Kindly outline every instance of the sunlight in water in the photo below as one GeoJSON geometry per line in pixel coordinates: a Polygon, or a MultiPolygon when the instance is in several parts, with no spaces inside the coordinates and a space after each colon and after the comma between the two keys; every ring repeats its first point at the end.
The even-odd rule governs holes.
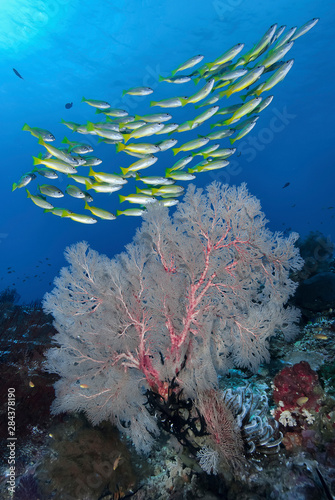
{"type": "Polygon", "coordinates": [[[74,12],[77,0],[36,0],[33,2],[30,0],[0,0],[0,9],[1,13],[0,22],[0,50],[13,52],[17,52],[34,42],[38,38],[46,34],[51,26],[54,32],[57,25],[62,29],[64,22],[70,13],[74,12]]]}

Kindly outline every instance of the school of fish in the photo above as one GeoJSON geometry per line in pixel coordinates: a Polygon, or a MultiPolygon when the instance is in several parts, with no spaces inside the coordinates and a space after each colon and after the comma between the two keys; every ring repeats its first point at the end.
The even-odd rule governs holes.
{"type": "MultiPolygon", "coordinates": [[[[89,121],[85,124],[62,121],[73,133],[96,135],[102,142],[116,146],[116,153],[123,152],[131,157],[128,168],[120,167],[120,171],[97,171],[101,160],[90,154],[94,151],[90,145],[63,137],[62,146],[58,148],[49,144],[56,139],[51,132],[37,127],[23,126],[23,130],[28,131],[35,137],[45,152],[33,157],[33,169],[23,175],[13,186],[12,190],[25,187],[39,175],[45,178],[45,184],[38,184],[38,193],[32,194],[26,187],[27,197],[45,212],[85,224],[94,224],[99,219],[112,220],[121,215],[141,216],[149,203],[159,203],[165,206],[172,206],[178,203],[178,197],[184,193],[184,187],[175,183],[193,180],[196,174],[226,167],[229,163],[228,158],[236,151],[236,147],[223,147],[219,141],[229,137],[230,146],[247,135],[255,126],[261,112],[271,103],[273,96],[263,94],[282,81],[293,66],[294,59],[282,60],[294,45],[295,40],[309,31],[320,19],[314,18],[298,29],[294,27],[288,30],[283,26],[272,25],[253,48],[243,55],[244,43],[238,43],[212,62],[203,64],[198,70],[193,68],[203,61],[204,55],[196,55],[176,68],[168,78],[159,77],[159,81],[180,85],[192,81],[201,88],[188,97],[183,95],[158,101],[151,101],[149,106],[167,109],[192,105],[193,109],[205,108],[203,112],[183,123],[171,123],[172,115],[166,112],[129,116],[127,111],[111,107],[107,101],[82,98],[83,102],[94,108],[99,116],[103,114],[103,121],[95,122],[89,121]],[[131,204],[131,208],[117,210],[116,215],[104,209],[92,205],[93,199],[92,193],[111,193],[121,190],[132,176],[137,184],[136,192],[124,196],[119,194],[120,203],[127,202],[131,204]],[[165,176],[143,175],[143,171],[155,165],[163,151],[171,149],[176,156],[181,152],[188,153],[165,170],[165,176]],[[215,130],[185,143],[179,133],[194,130],[215,116],[226,116],[210,124],[210,128],[215,130]],[[82,207],[80,213],[54,206],[53,199],[62,198],[66,195],[81,199],[82,207]],[[58,179],[60,174],[67,175],[69,183],[64,192],[49,181],[58,179]],[[240,96],[242,103],[226,106],[224,99],[242,91],[248,91],[240,96]],[[163,139],[150,142],[141,142],[158,135],[162,135],[163,139]],[[202,157],[201,161],[197,161],[196,156],[202,157]],[[190,70],[190,74],[179,74],[190,70]]],[[[143,96],[151,95],[154,91],[148,87],[134,87],[123,91],[122,95],[143,96]]]]}

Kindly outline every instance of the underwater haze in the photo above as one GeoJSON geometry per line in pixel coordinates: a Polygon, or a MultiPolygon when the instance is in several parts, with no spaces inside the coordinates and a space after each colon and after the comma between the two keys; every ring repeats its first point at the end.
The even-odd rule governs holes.
{"type": "MultiPolygon", "coordinates": [[[[217,171],[201,172],[192,182],[201,188],[214,180],[234,185],[246,182],[249,191],[260,200],[271,230],[288,233],[294,230],[303,236],[317,229],[333,242],[335,237],[334,158],[332,152],[334,140],[334,44],[335,5],[333,1],[299,0],[279,0],[275,2],[248,0],[168,0],[119,1],[97,0],[93,3],[86,0],[12,0],[0,4],[0,73],[2,167],[0,235],[0,288],[15,287],[23,303],[41,299],[53,286],[51,282],[65,264],[64,251],[68,245],[84,240],[94,249],[111,257],[120,252],[132,239],[142,217],[118,217],[112,221],[99,219],[97,224],[83,224],[44,212],[27,198],[25,188],[12,190],[12,185],[33,168],[33,159],[42,149],[36,137],[22,130],[24,124],[49,130],[57,138],[52,144],[59,147],[64,136],[90,144],[103,163],[94,169],[113,172],[130,164],[126,154],[115,153],[115,146],[98,143],[96,136],[75,134],[61,123],[61,119],[82,124],[100,117],[81,98],[103,100],[134,115],[172,111],[150,105],[151,99],[156,101],[179,95],[190,95],[200,89],[203,83],[174,85],[158,81],[160,75],[167,76],[183,62],[198,54],[204,55],[204,61],[212,61],[237,43],[244,43],[247,52],[273,24],[299,27],[311,19],[321,18],[315,27],[296,40],[286,60],[294,57],[294,65],[285,78],[269,92],[275,98],[262,113],[254,129],[241,140],[234,143],[237,151],[230,159],[230,166],[217,171]],[[124,89],[146,85],[154,90],[151,96],[121,96],[124,89]]],[[[132,207],[119,203],[118,193],[96,194],[93,205],[114,212],[132,207]]],[[[160,162],[142,175],[160,175],[178,159],[169,149],[162,154],[160,162]]],[[[174,122],[182,123],[195,117],[195,111],[186,106],[171,112],[174,122]]],[[[82,201],[65,198],[53,204],[74,210],[82,201]]],[[[202,128],[178,138],[178,146],[202,133],[202,128]]],[[[40,177],[26,187],[36,195],[37,185],[47,181],[40,177]]],[[[219,104],[226,106],[242,102],[237,94],[219,104]]],[[[64,191],[68,182],[61,175],[57,186],[64,191]]],[[[221,147],[230,148],[229,139],[223,139],[221,147]]],[[[130,181],[124,193],[130,193],[134,186],[130,181]]]]}

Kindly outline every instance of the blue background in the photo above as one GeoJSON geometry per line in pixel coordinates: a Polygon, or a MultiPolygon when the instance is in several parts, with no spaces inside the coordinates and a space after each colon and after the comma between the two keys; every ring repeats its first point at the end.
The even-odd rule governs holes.
{"type": "MultiPolygon", "coordinates": [[[[64,136],[92,144],[95,153],[104,162],[94,170],[117,171],[130,163],[127,155],[115,153],[115,146],[98,144],[95,137],[74,134],[60,123],[61,119],[82,123],[99,118],[94,109],[80,102],[82,97],[106,100],[114,107],[126,109],[132,114],[170,111],[149,106],[150,100],[194,93],[197,89],[192,82],[182,85],[158,83],[158,74],[167,75],[182,62],[197,54],[204,54],[206,63],[213,60],[238,42],[246,43],[244,52],[252,47],[273,23],[298,27],[316,16],[321,20],[312,30],[297,40],[285,60],[293,57],[296,61],[284,81],[272,89],[274,100],[262,113],[253,131],[235,144],[241,154],[233,156],[229,167],[220,171],[199,174],[194,182],[201,187],[215,179],[232,184],[246,182],[251,193],[259,198],[272,230],[297,231],[303,236],[311,230],[319,230],[334,241],[334,205],[334,158],[331,154],[334,140],[334,45],[335,5],[333,1],[251,0],[168,0],[127,1],[47,0],[12,0],[0,6],[0,75],[1,145],[0,289],[14,284],[23,302],[41,298],[52,287],[51,282],[65,263],[63,253],[66,246],[84,239],[95,249],[111,257],[120,252],[132,238],[142,218],[120,217],[113,221],[100,221],[93,225],[85,225],[45,213],[26,198],[25,188],[11,192],[12,184],[32,168],[32,156],[43,150],[33,136],[21,130],[24,123],[50,130],[57,138],[51,145],[59,146],[64,136]],[[155,93],[145,98],[128,96],[121,98],[122,89],[149,84],[155,93]],[[24,79],[19,79],[11,68],[17,69],[24,79]],[[65,109],[66,102],[74,102],[71,109],[65,109]]],[[[94,194],[94,205],[114,211],[120,207],[117,195],[94,194]]],[[[160,160],[144,175],[162,174],[174,161],[171,150],[160,154],[160,160]]],[[[198,115],[193,106],[172,110],[173,122],[179,123],[198,115]]],[[[83,202],[66,197],[60,200],[49,199],[54,204],[84,213],[83,202]]],[[[208,130],[206,123],[194,133],[179,134],[179,145],[208,130]]],[[[241,102],[238,95],[223,101],[223,105],[241,102]]],[[[68,180],[60,175],[59,187],[64,191],[68,180]]],[[[134,191],[134,183],[130,182],[121,194],[134,191]]],[[[27,186],[32,193],[36,193],[37,180],[27,186]]],[[[222,140],[222,147],[229,147],[229,140],[222,140]]],[[[39,176],[39,183],[48,181],[39,176]]]]}

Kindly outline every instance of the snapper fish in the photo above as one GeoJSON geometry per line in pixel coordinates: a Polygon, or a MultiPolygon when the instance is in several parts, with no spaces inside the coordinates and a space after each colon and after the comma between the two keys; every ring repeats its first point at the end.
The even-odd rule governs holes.
{"type": "Polygon", "coordinates": [[[104,101],[97,100],[91,99],[86,99],[84,96],[82,99],[82,102],[84,102],[93,107],[101,109],[101,110],[108,109],[110,108],[110,104],[108,102],[104,101]]]}
{"type": "Polygon", "coordinates": [[[180,65],[174,70],[171,72],[171,76],[174,77],[174,75],[178,72],[188,69],[192,68],[193,67],[203,60],[204,56],[202,55],[198,55],[189,59],[180,65]]]}
{"type": "Polygon", "coordinates": [[[145,96],[150,94],[153,93],[153,89],[149,87],[134,87],[127,90],[123,90],[122,95],[122,97],[126,95],[127,94],[135,96],[145,96]]]}
{"type": "Polygon", "coordinates": [[[47,130],[36,127],[31,127],[26,124],[22,127],[23,132],[24,131],[29,131],[33,136],[38,137],[36,138],[42,137],[43,140],[47,142],[51,142],[55,140],[55,138],[53,134],[47,130]]]}
{"type": "Polygon", "coordinates": [[[17,183],[13,183],[12,187],[12,191],[16,190],[15,189],[24,187],[29,184],[32,180],[36,178],[36,176],[33,172],[29,172],[31,173],[24,174],[17,183]]]}

